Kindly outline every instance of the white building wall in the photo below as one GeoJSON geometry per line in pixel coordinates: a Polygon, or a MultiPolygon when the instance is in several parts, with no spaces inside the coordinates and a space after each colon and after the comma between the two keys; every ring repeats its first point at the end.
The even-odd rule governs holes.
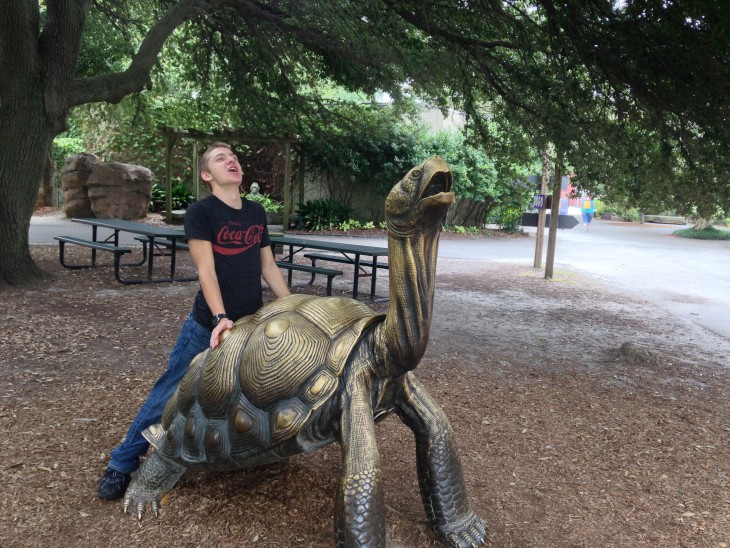
{"type": "Polygon", "coordinates": [[[439,131],[445,129],[451,130],[455,132],[462,130],[465,125],[466,121],[465,117],[463,113],[452,109],[444,116],[438,108],[431,107],[424,109],[421,115],[421,120],[430,128],[435,131],[439,131]]]}

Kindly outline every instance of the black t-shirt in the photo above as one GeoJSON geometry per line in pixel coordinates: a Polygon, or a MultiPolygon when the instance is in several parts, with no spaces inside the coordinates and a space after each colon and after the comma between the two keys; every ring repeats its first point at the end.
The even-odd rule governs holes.
{"type": "MultiPolygon", "coordinates": [[[[226,313],[229,319],[234,321],[245,315],[254,314],[262,305],[260,248],[270,245],[265,211],[259,203],[243,199],[243,204],[240,210],[232,208],[213,195],[211,195],[187,207],[185,218],[185,233],[187,238],[210,241],[212,245],[216,273],[226,313]]],[[[196,296],[193,308],[193,316],[200,325],[212,329],[211,320],[213,315],[206,302],[201,288],[196,296]]]]}

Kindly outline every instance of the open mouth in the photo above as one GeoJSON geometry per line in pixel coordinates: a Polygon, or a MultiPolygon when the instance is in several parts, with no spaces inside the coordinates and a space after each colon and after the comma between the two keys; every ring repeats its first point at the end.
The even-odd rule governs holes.
{"type": "Polygon", "coordinates": [[[431,197],[443,192],[448,192],[451,190],[452,180],[450,173],[438,172],[432,176],[426,188],[421,195],[421,199],[431,197]]]}

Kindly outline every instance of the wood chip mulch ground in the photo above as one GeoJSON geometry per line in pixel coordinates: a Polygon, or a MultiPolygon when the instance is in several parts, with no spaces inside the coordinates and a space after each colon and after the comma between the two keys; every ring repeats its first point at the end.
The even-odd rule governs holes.
{"type": "MultiPolygon", "coordinates": [[[[726,547],[730,542],[730,343],[661,312],[657,305],[564,271],[550,283],[530,268],[443,260],[440,264],[430,348],[416,373],[448,415],[458,438],[471,507],[489,522],[491,547],[726,547]]],[[[333,545],[334,498],[340,465],[337,445],[263,468],[232,473],[187,472],[165,502],[159,520],[149,517],[140,523],[122,513],[121,504],[98,501],[95,490],[112,447],[118,442],[160,372],[197,289],[194,283],[123,286],[114,281],[111,267],[79,271],[64,270],[58,263],[56,246],[33,246],[34,259],[54,277],[44,288],[3,292],[3,320],[0,326],[0,547],[45,546],[103,546],[308,547],[333,545]]],[[[377,428],[386,488],[389,547],[438,546],[427,526],[418,493],[412,435],[395,417],[388,417],[377,428]]],[[[347,274],[335,283],[336,292],[347,295],[347,274]]],[[[314,287],[294,287],[294,291],[322,293],[319,280],[314,287]]],[[[380,297],[386,296],[387,274],[380,281],[380,297]]]]}

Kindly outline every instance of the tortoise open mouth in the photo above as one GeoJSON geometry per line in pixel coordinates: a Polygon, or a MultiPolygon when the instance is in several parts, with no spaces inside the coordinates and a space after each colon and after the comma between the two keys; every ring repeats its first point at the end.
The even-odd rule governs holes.
{"type": "Polygon", "coordinates": [[[427,198],[438,194],[442,192],[448,192],[451,190],[452,182],[451,174],[447,172],[438,172],[432,176],[427,186],[422,193],[421,198],[427,198]]]}
{"type": "Polygon", "coordinates": [[[415,167],[400,181],[396,184],[387,197],[385,204],[385,211],[391,233],[401,235],[410,234],[415,227],[422,227],[426,224],[436,226],[437,220],[454,201],[455,196],[452,190],[453,176],[445,160],[438,156],[434,156],[415,167]]]}
{"type": "Polygon", "coordinates": [[[420,196],[420,201],[423,206],[428,203],[432,204],[449,205],[453,202],[454,196],[451,190],[453,182],[453,174],[449,171],[438,171],[431,176],[427,185],[420,196]]]}

